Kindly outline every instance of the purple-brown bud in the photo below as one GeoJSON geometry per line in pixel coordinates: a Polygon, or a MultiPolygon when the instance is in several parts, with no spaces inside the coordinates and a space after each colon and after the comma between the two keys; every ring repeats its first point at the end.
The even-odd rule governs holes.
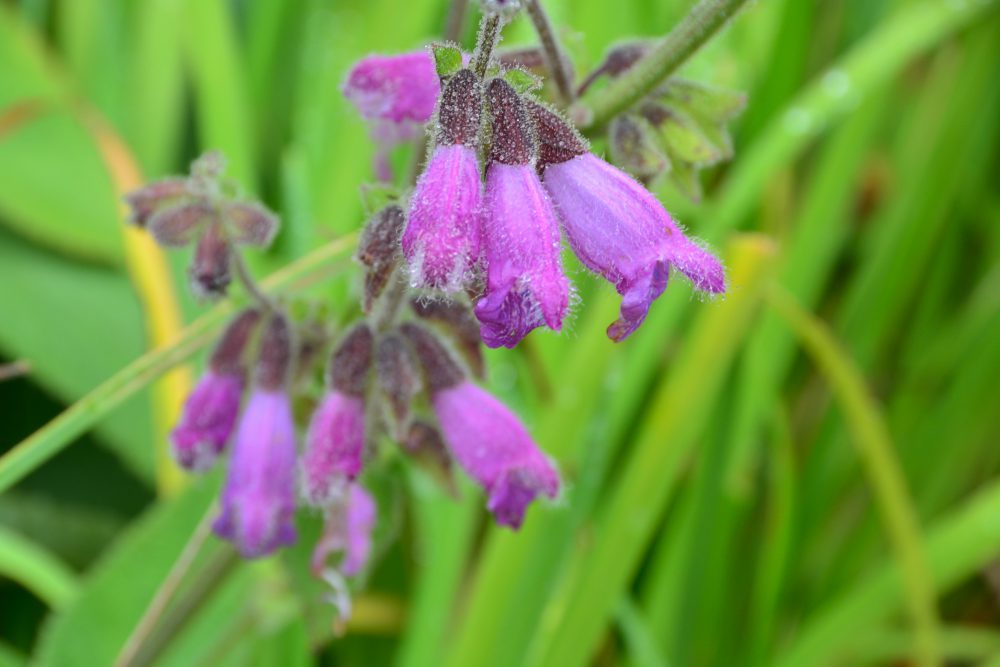
{"type": "Polygon", "coordinates": [[[231,280],[230,266],[232,249],[219,222],[214,222],[206,226],[198,241],[192,263],[189,268],[189,275],[193,291],[201,298],[215,299],[224,296],[231,280]]]}
{"type": "Polygon", "coordinates": [[[275,313],[266,324],[261,338],[260,351],[255,372],[255,382],[258,387],[267,391],[282,391],[286,386],[288,381],[294,354],[291,325],[287,317],[280,313],[275,313]]]}
{"type": "Polygon", "coordinates": [[[438,111],[437,138],[438,145],[454,145],[459,144],[473,149],[477,146],[482,112],[482,93],[478,77],[471,70],[463,69],[454,74],[449,80],[442,93],[438,111]]]}
{"type": "Polygon", "coordinates": [[[441,324],[454,336],[461,352],[475,377],[482,379],[485,374],[485,365],[482,353],[479,324],[469,307],[457,301],[430,300],[415,298],[410,301],[413,312],[422,319],[441,324]]]}
{"type": "Polygon", "coordinates": [[[364,308],[365,312],[369,312],[374,302],[383,292],[397,265],[400,254],[400,239],[402,235],[405,218],[403,211],[399,206],[393,204],[380,210],[365,227],[360,239],[356,258],[368,268],[365,275],[364,308]]]}
{"type": "Polygon", "coordinates": [[[446,347],[435,334],[423,326],[413,323],[404,323],[399,328],[401,332],[409,342],[422,367],[427,387],[433,394],[461,383],[465,378],[464,371],[446,347]]]}
{"type": "Polygon", "coordinates": [[[536,147],[528,114],[522,99],[511,85],[502,79],[496,78],[489,83],[487,92],[490,109],[492,128],[492,135],[489,160],[510,165],[524,165],[532,163],[536,147]]]}
{"type": "Polygon", "coordinates": [[[668,169],[669,162],[659,146],[655,130],[646,119],[628,114],[621,114],[612,121],[609,131],[610,152],[614,162],[643,182],[648,182],[668,169]]]}
{"type": "Polygon", "coordinates": [[[417,465],[427,470],[435,477],[440,479],[452,494],[456,493],[453,469],[453,461],[445,443],[442,435],[436,427],[422,420],[416,420],[410,426],[406,436],[401,443],[403,451],[414,460],[417,465]]]}
{"type": "Polygon", "coordinates": [[[372,361],[374,342],[372,332],[368,325],[362,322],[352,327],[344,337],[333,353],[328,370],[329,384],[332,389],[349,396],[360,397],[364,396],[367,383],[368,374],[372,361]]]}
{"type": "Polygon", "coordinates": [[[405,437],[411,417],[411,406],[414,398],[420,389],[421,381],[405,340],[397,333],[393,332],[381,337],[378,341],[375,352],[375,367],[379,390],[387,402],[389,420],[393,437],[399,442],[405,437]]]}

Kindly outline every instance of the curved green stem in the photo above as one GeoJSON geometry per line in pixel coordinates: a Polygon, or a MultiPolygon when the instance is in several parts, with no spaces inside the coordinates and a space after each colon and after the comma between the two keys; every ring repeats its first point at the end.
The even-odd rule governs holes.
{"type": "Polygon", "coordinates": [[[60,609],[76,595],[78,585],[75,575],[67,566],[41,547],[21,536],[5,528],[0,525],[0,574],[20,583],[53,609],[60,609]]]}
{"type": "Polygon", "coordinates": [[[737,12],[747,0],[701,0],[670,33],[665,36],[653,49],[629,70],[592,97],[588,103],[577,105],[576,110],[571,112],[571,117],[583,120],[581,130],[601,127],[616,115],[628,109],[650,92],[690,57],[737,12]]]}
{"type": "MultiPolygon", "coordinates": [[[[6,490],[70,444],[108,413],[130,396],[176,365],[181,363],[200,349],[210,343],[218,330],[235,309],[233,303],[225,302],[215,307],[183,330],[178,339],[169,345],[151,351],[130,364],[72,405],[50,422],[0,457],[0,493],[6,490]]],[[[332,260],[341,259],[353,246],[357,235],[351,234],[336,240],[316,250],[269,277],[263,284],[265,291],[271,293],[285,289],[302,281],[312,281],[321,276],[327,276],[340,269],[341,263],[332,260]]]]}
{"type": "Polygon", "coordinates": [[[789,293],[777,284],[773,284],[765,293],[766,301],[781,317],[796,335],[822,371],[843,410],[864,467],[869,477],[874,495],[900,566],[915,631],[915,645],[918,664],[929,667],[940,664],[940,630],[932,578],[926,556],[917,513],[907,489],[905,477],[895,453],[890,433],[861,373],[825,325],[809,312],[802,308],[789,293]]]}

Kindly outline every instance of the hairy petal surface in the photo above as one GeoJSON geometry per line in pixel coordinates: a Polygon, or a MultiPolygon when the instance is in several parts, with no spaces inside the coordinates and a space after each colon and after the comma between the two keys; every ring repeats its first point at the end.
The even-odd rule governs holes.
{"type": "Polygon", "coordinates": [[[488,507],[498,523],[517,529],[521,524],[527,507],[540,493],[552,498],[557,495],[560,484],[558,473],[548,459],[538,448],[518,418],[496,398],[474,384],[467,381],[433,394],[432,403],[448,447],[459,464],[488,494],[488,507]]]}

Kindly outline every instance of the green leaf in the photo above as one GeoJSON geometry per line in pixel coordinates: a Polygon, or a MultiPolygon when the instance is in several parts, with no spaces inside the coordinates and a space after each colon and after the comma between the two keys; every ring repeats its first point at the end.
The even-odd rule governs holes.
{"type": "MultiPolygon", "coordinates": [[[[0,312],[4,313],[4,323],[0,330],[0,347],[9,357],[28,360],[32,368],[31,379],[67,403],[78,399],[140,354],[145,347],[139,307],[127,278],[110,270],[66,260],[28,244],[0,230],[0,262],[6,278],[0,282],[0,312]]],[[[97,431],[134,470],[147,479],[152,471],[152,451],[149,403],[143,391],[130,397],[128,407],[96,425],[97,431]]]]}
{"type": "Polygon", "coordinates": [[[461,69],[463,65],[463,59],[461,50],[457,45],[445,43],[436,43],[432,45],[432,51],[438,76],[442,81],[453,75],[461,69]]]}
{"type": "Polygon", "coordinates": [[[676,156],[679,160],[698,166],[705,166],[717,163],[723,159],[723,153],[705,134],[698,123],[692,117],[677,109],[670,109],[657,128],[665,149],[671,155],[676,156]]]}
{"type": "Polygon", "coordinates": [[[41,667],[87,667],[112,664],[194,531],[205,515],[218,488],[218,474],[191,485],[181,496],[167,504],[156,506],[135,525],[125,532],[87,577],[75,602],[49,619],[40,638],[35,663],[41,667]]]}
{"type": "Polygon", "coordinates": [[[0,526],[0,575],[18,582],[37,596],[52,608],[61,608],[73,599],[77,591],[77,584],[75,576],[65,565],[49,552],[25,538],[0,526]]]}
{"type": "Polygon", "coordinates": [[[712,124],[723,124],[734,119],[746,108],[747,98],[745,93],[710,86],[692,81],[680,79],[670,79],[663,93],[662,100],[670,105],[680,107],[712,124]]]}
{"type": "Polygon", "coordinates": [[[641,179],[651,179],[668,170],[670,165],[661,147],[655,128],[642,117],[631,114],[622,114],[613,120],[609,129],[609,149],[613,161],[630,173],[641,179]]]}
{"type": "Polygon", "coordinates": [[[543,83],[540,77],[526,70],[519,68],[512,68],[503,72],[503,79],[507,81],[519,93],[524,94],[541,88],[543,83]]]}

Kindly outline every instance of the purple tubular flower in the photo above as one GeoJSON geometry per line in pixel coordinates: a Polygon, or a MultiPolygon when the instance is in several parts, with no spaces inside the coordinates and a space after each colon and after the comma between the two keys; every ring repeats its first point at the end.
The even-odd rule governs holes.
{"type": "Polygon", "coordinates": [[[724,268],[716,257],[687,237],[656,198],[632,177],[590,153],[582,140],[558,115],[537,104],[532,104],[530,110],[541,139],[540,161],[545,187],[555,204],[571,247],[585,265],[614,284],[623,297],[620,318],[608,328],[608,336],[617,342],[626,339],[644,320],[651,304],[665,290],[671,264],[687,277],[697,289],[712,293],[723,293],[726,288],[724,268]]]}
{"type": "Polygon", "coordinates": [[[293,544],[296,536],[293,521],[295,502],[294,484],[296,451],[294,425],[288,395],[282,390],[256,389],[252,394],[242,416],[235,439],[233,455],[222,499],[223,514],[215,521],[214,530],[218,535],[232,542],[244,557],[251,558],[267,555],[278,547],[293,544]]]}
{"type": "Polygon", "coordinates": [[[330,555],[335,552],[342,552],[343,557],[338,568],[343,575],[350,577],[359,574],[367,564],[371,556],[372,546],[372,533],[377,516],[377,506],[371,495],[358,484],[351,484],[346,495],[346,504],[331,509],[328,515],[324,532],[313,553],[312,560],[312,569],[317,573],[322,572],[330,555]]]}
{"type": "Polygon", "coordinates": [[[208,469],[223,450],[234,429],[243,393],[246,371],[242,356],[250,338],[260,321],[260,312],[249,308],[236,316],[225,330],[210,359],[208,369],[185,402],[180,421],[171,434],[174,457],[186,469],[199,472],[208,469]]]}
{"type": "Polygon", "coordinates": [[[350,330],[332,355],[329,368],[329,391],[312,417],[301,465],[300,477],[304,498],[313,506],[324,507],[334,500],[345,484],[355,478],[362,469],[365,438],[365,409],[363,400],[372,359],[374,342],[371,330],[364,324],[359,324],[350,330]]]}
{"type": "Polygon", "coordinates": [[[437,145],[415,188],[411,201],[407,225],[402,240],[402,248],[411,268],[411,282],[414,287],[429,287],[451,292],[458,291],[471,267],[478,257],[480,244],[479,211],[482,190],[476,151],[481,114],[481,89],[477,78],[471,70],[459,70],[448,82],[441,97],[438,113],[437,145]]]}
{"type": "Polygon", "coordinates": [[[516,529],[521,525],[527,507],[539,493],[553,498],[558,494],[560,483],[558,473],[537,447],[524,427],[513,413],[490,394],[467,380],[432,394],[432,404],[449,448],[463,469],[481,485],[489,494],[488,507],[498,523],[516,529]]]}
{"type": "Polygon", "coordinates": [[[410,266],[411,286],[438,289],[448,292],[458,292],[479,252],[479,221],[478,216],[481,194],[481,186],[477,156],[474,149],[459,144],[436,147],[412,194],[407,228],[402,238],[402,248],[410,266]]]}
{"type": "Polygon", "coordinates": [[[293,543],[295,539],[293,520],[295,505],[295,464],[296,456],[295,429],[290,402],[286,389],[293,355],[290,325],[283,315],[273,315],[262,336],[260,357],[257,364],[254,389],[241,417],[235,438],[233,454],[222,497],[222,513],[214,525],[215,533],[231,541],[244,557],[251,558],[266,555],[281,546],[293,543]]]}
{"type": "Polygon", "coordinates": [[[208,469],[223,450],[234,428],[239,411],[243,390],[243,377],[238,375],[220,374],[208,369],[185,402],[180,422],[171,433],[174,456],[181,466],[191,471],[200,472],[208,469]]]}
{"type": "Polygon", "coordinates": [[[301,478],[304,497],[312,506],[324,506],[337,494],[338,483],[344,480],[352,480],[361,472],[364,443],[364,405],[362,399],[331,390],[324,398],[312,418],[307,436],[306,447],[301,466],[301,478]]]}
{"type": "Polygon", "coordinates": [[[484,261],[486,266],[486,289],[483,298],[476,304],[475,313],[480,322],[483,342],[490,347],[513,347],[533,329],[544,324],[556,331],[560,330],[569,304],[569,282],[561,270],[559,230],[555,212],[539,181],[533,163],[534,141],[529,130],[527,111],[514,89],[502,79],[493,79],[488,90],[493,119],[493,141],[487,174],[483,226],[484,261]]]}

